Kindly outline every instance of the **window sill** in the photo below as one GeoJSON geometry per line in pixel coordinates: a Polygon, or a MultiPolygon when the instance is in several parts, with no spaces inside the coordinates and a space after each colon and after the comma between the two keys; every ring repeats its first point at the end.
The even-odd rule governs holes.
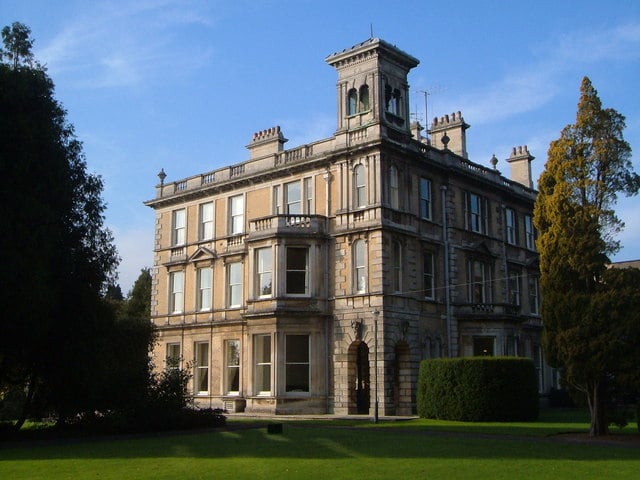
{"type": "Polygon", "coordinates": [[[371,112],[371,108],[367,110],[359,111],[354,113],[348,114],[347,114],[346,118],[351,119],[349,118],[354,118],[356,117],[365,115],[371,112]]]}
{"type": "Polygon", "coordinates": [[[285,392],[284,395],[285,396],[289,398],[294,398],[292,397],[300,398],[304,398],[311,397],[311,393],[309,392],[301,392],[293,391],[291,392],[285,392]]]}

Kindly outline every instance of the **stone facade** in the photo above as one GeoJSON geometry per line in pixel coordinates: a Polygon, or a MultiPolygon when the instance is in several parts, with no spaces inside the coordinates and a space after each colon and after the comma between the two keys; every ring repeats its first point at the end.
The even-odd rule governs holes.
{"type": "Polygon", "coordinates": [[[165,184],[163,174],[154,199],[146,202],[157,214],[153,276],[152,317],[160,336],[152,358],[157,369],[173,366],[174,359],[193,371],[191,387],[197,404],[231,410],[282,414],[309,413],[372,414],[376,402],[383,416],[414,413],[418,367],[422,359],[444,356],[515,355],[532,357],[539,368],[541,393],[551,384],[541,356],[537,257],[531,220],[535,191],[531,190],[530,155],[525,146],[516,148],[509,160],[517,181],[505,178],[495,169],[468,161],[466,149],[466,124],[460,112],[434,120],[429,138],[420,136],[421,126],[409,123],[409,89],[406,77],[418,60],[384,41],[373,38],[325,59],[337,72],[337,129],[334,136],[288,150],[279,126],[255,133],[249,145],[249,161],[165,184]]]}

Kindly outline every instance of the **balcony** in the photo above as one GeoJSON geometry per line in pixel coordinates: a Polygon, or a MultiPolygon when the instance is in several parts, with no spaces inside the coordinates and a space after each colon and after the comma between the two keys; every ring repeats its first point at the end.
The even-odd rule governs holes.
{"type": "Polygon", "coordinates": [[[227,237],[226,242],[226,249],[227,253],[242,251],[244,250],[245,236],[242,234],[238,234],[227,237]]]}
{"type": "Polygon", "coordinates": [[[186,248],[183,246],[175,246],[170,249],[169,260],[164,264],[174,264],[183,263],[187,261],[186,248]]]}
{"type": "Polygon", "coordinates": [[[303,235],[310,236],[325,235],[327,231],[327,221],[326,217],[318,215],[273,215],[275,216],[263,217],[249,221],[249,232],[248,236],[249,240],[280,235],[303,235]]]}

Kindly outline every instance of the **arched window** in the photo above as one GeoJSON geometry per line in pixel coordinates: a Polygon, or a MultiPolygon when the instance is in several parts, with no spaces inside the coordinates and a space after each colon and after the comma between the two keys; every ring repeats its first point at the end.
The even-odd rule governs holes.
{"type": "Polygon", "coordinates": [[[352,250],[353,272],[353,279],[354,293],[365,293],[367,286],[367,274],[365,252],[365,242],[362,240],[357,240],[353,243],[352,250]]]}
{"type": "Polygon", "coordinates": [[[354,207],[363,207],[367,204],[366,195],[366,179],[365,168],[363,164],[359,164],[355,166],[353,173],[354,190],[353,194],[354,200],[354,207]]]}
{"type": "Polygon", "coordinates": [[[400,116],[400,109],[401,97],[400,90],[396,89],[392,89],[392,87],[386,84],[385,91],[385,107],[386,111],[394,115],[400,116]]]}
{"type": "Polygon", "coordinates": [[[401,103],[401,97],[400,90],[396,89],[394,89],[393,95],[393,99],[391,103],[392,107],[391,112],[396,115],[401,115],[401,111],[400,107],[401,103]]]}
{"type": "Polygon", "coordinates": [[[370,109],[369,96],[369,89],[368,85],[365,84],[360,87],[359,104],[359,111],[361,112],[365,112],[369,110],[370,109]]]}
{"type": "Polygon", "coordinates": [[[393,90],[391,86],[387,85],[385,87],[385,110],[388,112],[392,112],[393,105],[392,104],[393,94],[393,90]]]}
{"type": "Polygon", "coordinates": [[[399,208],[399,195],[398,174],[398,170],[395,166],[391,166],[389,170],[389,201],[391,208],[395,209],[399,208]]]}
{"type": "Polygon", "coordinates": [[[355,88],[349,90],[348,95],[347,115],[355,115],[357,112],[357,100],[358,102],[357,95],[358,97],[357,91],[355,88]]]}

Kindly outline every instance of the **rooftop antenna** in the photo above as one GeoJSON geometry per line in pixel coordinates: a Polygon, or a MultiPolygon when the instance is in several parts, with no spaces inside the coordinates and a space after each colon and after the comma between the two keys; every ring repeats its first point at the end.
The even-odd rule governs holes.
{"type": "Polygon", "coordinates": [[[375,38],[373,36],[373,26],[371,22],[370,25],[370,39],[371,39],[375,38]]]}
{"type": "Polygon", "coordinates": [[[436,87],[431,87],[427,90],[419,90],[416,92],[424,94],[425,114],[425,131],[428,139],[429,134],[428,123],[429,119],[428,110],[428,96],[437,93],[442,93],[447,89],[440,86],[434,86],[436,87]]]}

